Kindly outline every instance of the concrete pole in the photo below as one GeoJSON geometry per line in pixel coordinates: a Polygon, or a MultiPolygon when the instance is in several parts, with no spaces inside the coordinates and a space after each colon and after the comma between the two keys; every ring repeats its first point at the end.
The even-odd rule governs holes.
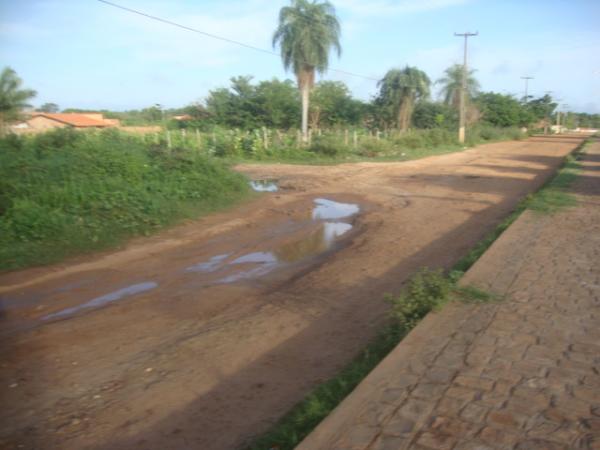
{"type": "Polygon", "coordinates": [[[464,56],[461,91],[459,107],[459,133],[458,138],[460,143],[464,143],[465,139],[466,131],[465,133],[466,125],[466,101],[467,79],[468,74],[467,63],[467,47],[468,37],[477,36],[479,32],[472,33],[467,32],[463,33],[453,33],[457,36],[464,37],[464,56]]]}

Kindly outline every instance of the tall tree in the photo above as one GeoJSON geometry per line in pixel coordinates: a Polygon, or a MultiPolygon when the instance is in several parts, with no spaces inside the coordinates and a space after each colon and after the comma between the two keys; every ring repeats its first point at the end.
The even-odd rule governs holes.
{"type": "Polygon", "coordinates": [[[18,119],[22,110],[30,105],[26,102],[36,96],[36,91],[29,89],[21,89],[22,81],[18,76],[14,70],[6,66],[0,74],[0,126],[4,127],[4,124],[9,121],[18,119]]]}
{"type": "Polygon", "coordinates": [[[420,100],[428,98],[430,93],[430,86],[431,82],[426,73],[414,67],[407,66],[403,69],[392,69],[387,72],[383,79],[379,81],[378,85],[380,90],[379,95],[379,102],[396,118],[397,126],[400,131],[406,131],[410,124],[415,103],[420,100]]]}
{"type": "Polygon", "coordinates": [[[308,115],[310,90],[313,86],[315,81],[315,72],[324,73],[327,69],[329,61],[329,54],[332,49],[336,51],[339,57],[341,53],[340,37],[341,29],[333,5],[327,1],[291,0],[291,5],[284,7],[280,10],[278,26],[273,36],[273,46],[280,46],[283,63],[286,70],[292,70],[296,76],[301,94],[302,106],[302,133],[304,142],[308,141],[308,115]]]}
{"type": "MultiPolygon", "coordinates": [[[[455,107],[457,110],[459,107],[460,97],[462,85],[463,66],[459,64],[455,64],[445,70],[445,75],[436,81],[436,84],[441,84],[440,94],[443,98],[443,102],[447,105],[455,107]]],[[[466,91],[467,101],[473,98],[478,94],[480,86],[474,75],[475,70],[469,70],[467,75],[466,84],[466,91]]]]}

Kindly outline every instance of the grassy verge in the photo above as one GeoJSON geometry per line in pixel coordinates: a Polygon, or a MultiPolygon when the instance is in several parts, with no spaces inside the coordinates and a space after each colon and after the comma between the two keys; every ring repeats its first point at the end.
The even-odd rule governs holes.
{"type": "Polygon", "coordinates": [[[59,130],[34,136],[10,136],[0,139],[0,270],[9,270],[58,261],[68,256],[114,246],[131,236],[148,234],[182,219],[196,217],[201,214],[228,206],[250,194],[245,178],[229,169],[222,163],[189,150],[177,148],[167,152],[164,146],[148,143],[127,135],[110,130],[90,133],[67,130],[59,130]]]}
{"type": "MultiPolygon", "coordinates": [[[[249,445],[248,450],[292,449],[302,441],[389,353],[430,311],[438,309],[449,301],[461,301],[469,303],[485,303],[501,300],[501,298],[472,286],[458,286],[457,282],[462,276],[483,254],[491,245],[518,217],[527,208],[540,210],[539,205],[548,205],[548,191],[559,191],[561,195],[568,195],[565,191],[575,180],[578,168],[577,160],[587,141],[565,159],[565,163],[556,176],[536,193],[528,197],[518,205],[514,212],[497,226],[494,231],[481,241],[446,274],[439,271],[421,270],[410,279],[402,293],[397,296],[389,296],[385,299],[391,304],[391,320],[372,342],[368,344],[346,368],[333,378],[320,385],[286,415],[268,432],[249,445]]],[[[551,208],[543,207],[542,211],[555,211],[558,204],[554,202],[551,208]]]]}

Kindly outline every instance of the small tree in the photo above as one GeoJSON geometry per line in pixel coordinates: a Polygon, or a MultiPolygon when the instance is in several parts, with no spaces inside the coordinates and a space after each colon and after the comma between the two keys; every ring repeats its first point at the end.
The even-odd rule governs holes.
{"type": "MultiPolygon", "coordinates": [[[[445,76],[437,80],[436,83],[441,85],[440,94],[443,100],[446,105],[452,106],[458,110],[460,101],[460,96],[462,85],[463,65],[455,64],[445,70],[445,76]]],[[[479,82],[475,79],[474,74],[475,70],[469,70],[467,76],[466,87],[467,101],[473,98],[479,93],[479,82]]]]}
{"type": "Polygon", "coordinates": [[[22,110],[27,107],[32,106],[27,102],[36,95],[36,91],[29,89],[21,89],[22,81],[17,75],[15,71],[9,67],[5,67],[0,74],[0,125],[3,129],[7,122],[16,120],[20,118],[22,110]]]}
{"type": "Polygon", "coordinates": [[[397,126],[400,131],[406,131],[410,124],[415,103],[420,100],[428,98],[430,93],[430,80],[424,72],[414,67],[407,66],[403,69],[392,69],[388,71],[384,77],[378,84],[380,89],[378,103],[389,111],[397,119],[397,126]]]}

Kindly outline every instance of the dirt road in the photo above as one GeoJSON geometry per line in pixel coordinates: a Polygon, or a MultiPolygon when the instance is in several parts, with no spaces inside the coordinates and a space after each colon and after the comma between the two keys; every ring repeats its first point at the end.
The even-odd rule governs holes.
{"type": "Polygon", "coordinates": [[[404,163],[363,163],[323,167],[278,165],[238,167],[255,179],[277,179],[280,189],[233,210],[179,226],[157,236],[133,241],[126,249],[47,268],[10,273],[0,277],[1,318],[0,323],[0,390],[4,406],[0,412],[0,444],[1,448],[80,449],[232,449],[265,430],[315,385],[336,373],[374,335],[385,318],[384,293],[398,291],[403,281],[420,267],[449,267],[510,212],[520,199],[543,184],[581,139],[570,137],[542,137],[519,142],[491,144],[453,154],[404,163]]]}

